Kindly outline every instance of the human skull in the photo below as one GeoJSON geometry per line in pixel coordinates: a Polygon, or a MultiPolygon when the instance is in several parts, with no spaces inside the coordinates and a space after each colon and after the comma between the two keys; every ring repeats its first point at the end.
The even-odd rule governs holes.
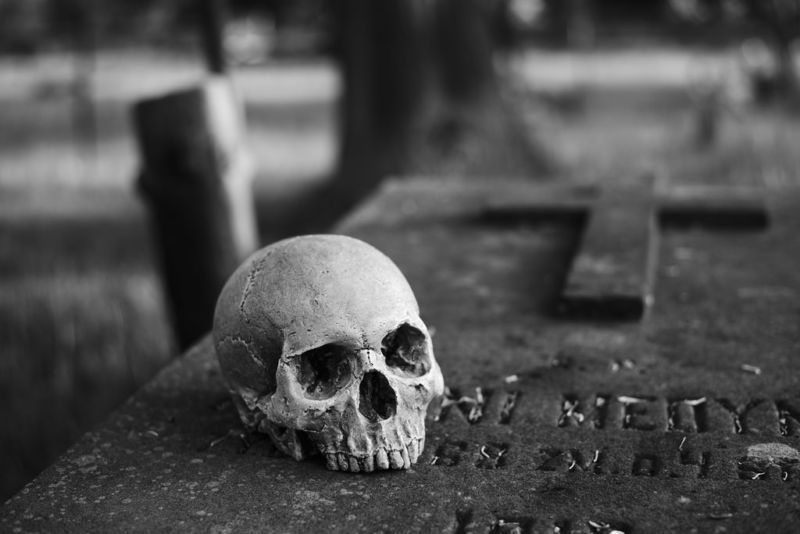
{"type": "Polygon", "coordinates": [[[389,258],[361,240],[337,235],[312,235],[287,239],[257,251],[231,276],[220,294],[215,311],[213,337],[220,365],[242,421],[248,428],[268,434],[278,448],[299,461],[317,452],[324,455],[328,469],[355,472],[368,472],[381,469],[408,469],[418,458],[425,444],[425,412],[430,401],[443,393],[443,378],[433,353],[430,336],[419,315],[418,304],[404,276],[389,258]]]}

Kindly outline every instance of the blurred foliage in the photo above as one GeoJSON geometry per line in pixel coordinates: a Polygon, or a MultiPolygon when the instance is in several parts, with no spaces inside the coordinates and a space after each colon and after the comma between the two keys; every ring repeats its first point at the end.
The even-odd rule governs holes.
{"type": "MultiPolygon", "coordinates": [[[[151,0],[0,0],[0,53],[31,54],[48,48],[86,46],[101,41],[104,46],[135,45],[181,45],[189,39],[194,39],[196,18],[198,14],[197,0],[175,0],[168,2],[151,0]]],[[[224,3],[231,16],[254,15],[271,19],[277,24],[289,24],[324,29],[328,21],[324,0],[228,0],[224,3]]]]}
{"type": "MultiPolygon", "coordinates": [[[[766,24],[785,33],[800,31],[800,0],[482,0],[498,44],[503,48],[512,48],[528,42],[550,46],[581,46],[595,43],[595,35],[605,40],[633,33],[638,37],[692,34],[695,40],[719,41],[719,33],[737,34],[744,28],[766,24]]],[[[56,47],[94,46],[99,41],[104,47],[137,44],[181,46],[194,39],[199,0],[173,0],[169,2],[154,0],[0,0],[0,53],[28,54],[56,47]]],[[[223,0],[232,19],[254,18],[267,21],[278,29],[289,28],[325,35],[330,34],[336,3],[329,0],[223,0]]]]}
{"type": "Polygon", "coordinates": [[[784,102],[800,108],[800,77],[796,63],[794,46],[800,36],[800,0],[669,0],[672,11],[678,18],[702,28],[734,23],[745,23],[754,37],[742,47],[742,58],[754,86],[758,102],[763,103],[784,102]]]}
{"type": "Polygon", "coordinates": [[[792,40],[800,36],[800,0],[669,0],[670,11],[679,19],[691,23],[708,27],[712,25],[738,23],[748,23],[769,33],[776,39],[792,40]]]}

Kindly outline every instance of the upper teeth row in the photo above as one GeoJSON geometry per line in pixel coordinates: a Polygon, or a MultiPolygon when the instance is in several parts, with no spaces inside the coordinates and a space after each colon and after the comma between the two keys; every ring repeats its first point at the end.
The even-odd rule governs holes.
{"type": "Polygon", "coordinates": [[[356,456],[346,452],[330,453],[325,454],[328,469],[355,472],[371,472],[375,470],[402,469],[409,469],[417,460],[422,450],[422,439],[411,439],[407,445],[398,450],[378,448],[374,455],[368,456],[356,456]]]}

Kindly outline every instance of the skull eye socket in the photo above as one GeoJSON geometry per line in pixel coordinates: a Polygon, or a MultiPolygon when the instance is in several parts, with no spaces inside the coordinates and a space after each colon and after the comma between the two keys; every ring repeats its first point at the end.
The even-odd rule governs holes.
{"type": "Polygon", "coordinates": [[[329,398],[349,384],[353,378],[353,362],[347,349],[338,345],[328,344],[303,353],[298,357],[297,372],[297,378],[304,390],[307,397],[317,400],[329,398]]]}
{"type": "Polygon", "coordinates": [[[399,371],[401,375],[418,377],[428,373],[431,366],[429,356],[427,352],[427,340],[425,334],[418,329],[408,324],[404,324],[385,336],[381,344],[381,350],[389,367],[399,371]]]}

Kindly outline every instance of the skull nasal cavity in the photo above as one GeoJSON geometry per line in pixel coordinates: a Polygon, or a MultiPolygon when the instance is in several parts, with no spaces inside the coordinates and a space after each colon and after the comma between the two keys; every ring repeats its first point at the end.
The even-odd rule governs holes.
{"type": "Polygon", "coordinates": [[[359,410],[364,417],[373,422],[390,418],[396,413],[397,401],[395,393],[385,377],[380,373],[376,371],[370,371],[365,374],[361,382],[360,387],[359,410]]]}

